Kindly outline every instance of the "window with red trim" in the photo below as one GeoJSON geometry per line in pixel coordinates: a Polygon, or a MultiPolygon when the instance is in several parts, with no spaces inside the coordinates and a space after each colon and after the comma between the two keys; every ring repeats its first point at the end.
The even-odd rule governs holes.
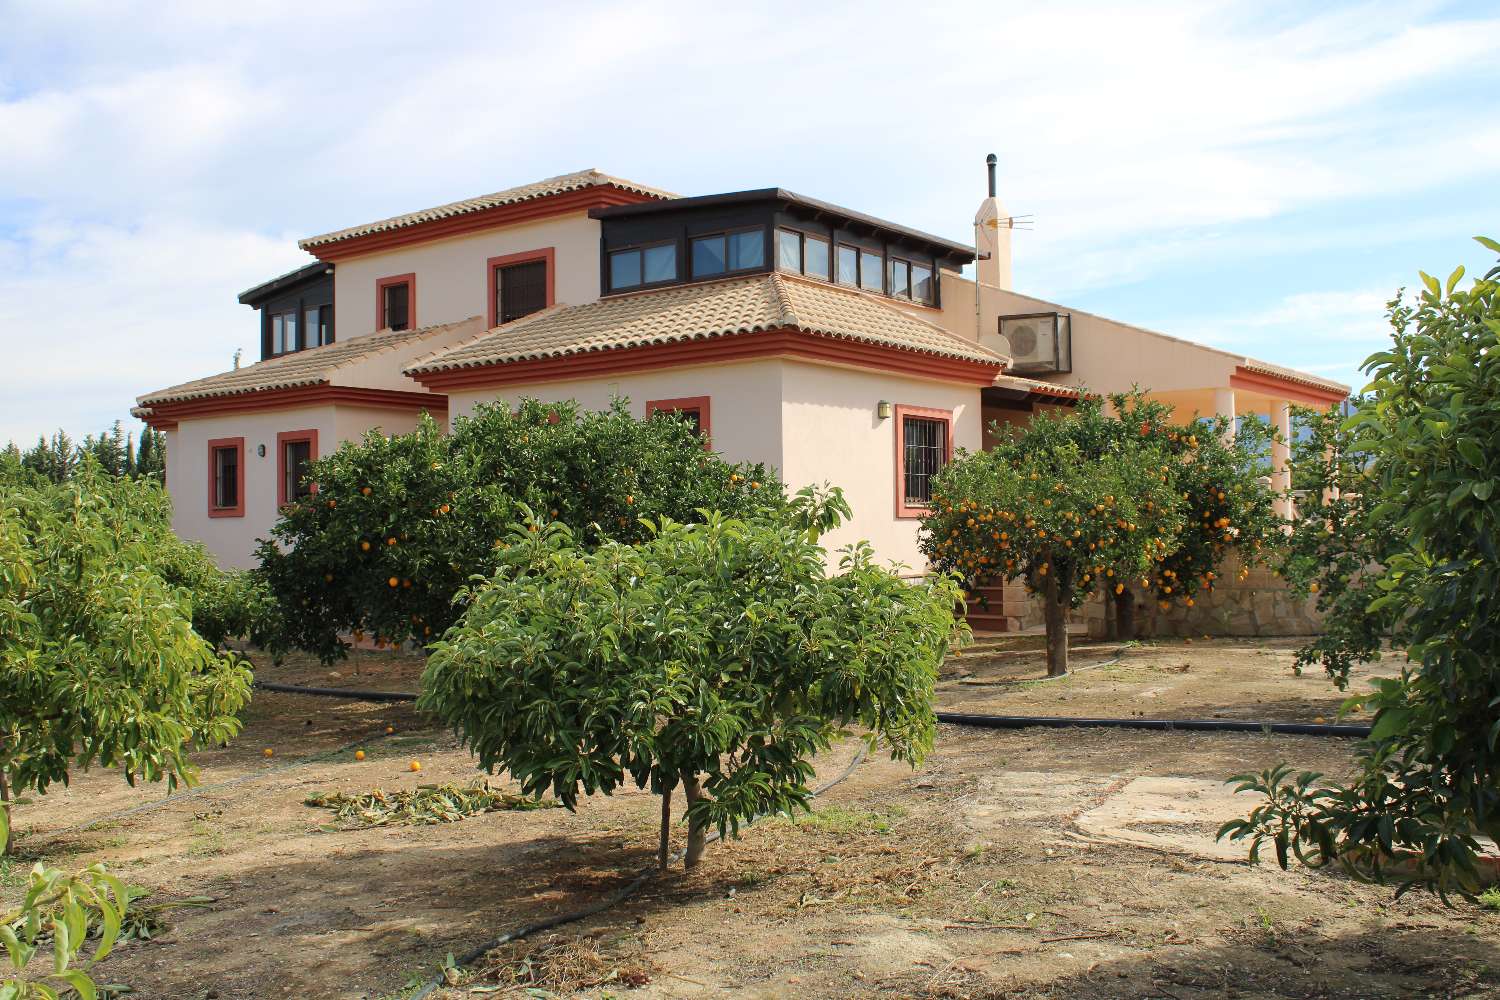
{"type": "Polygon", "coordinates": [[[933,477],[952,459],[952,411],[897,405],[894,410],[896,442],[896,508],[898,517],[920,517],[927,512],[931,501],[933,477]]]}
{"type": "Polygon", "coordinates": [[[318,458],[318,432],[315,428],[277,433],[277,508],[297,501],[316,492],[316,486],[307,479],[311,463],[318,458]]]}
{"type": "Polygon", "coordinates": [[[416,284],[414,272],[383,278],[377,281],[376,326],[378,330],[388,329],[396,331],[411,329],[416,327],[416,284]]]}
{"type": "Polygon", "coordinates": [[[690,422],[698,434],[707,442],[710,436],[710,396],[696,396],[647,401],[646,412],[648,418],[658,413],[670,413],[677,414],[690,422]]]}
{"type": "Polygon", "coordinates": [[[208,516],[213,517],[240,517],[244,515],[244,437],[213,439],[208,442],[208,516]]]}
{"type": "Polygon", "coordinates": [[[554,304],[555,274],[555,247],[546,248],[489,258],[487,262],[489,309],[489,325],[493,327],[516,320],[554,304]]]}

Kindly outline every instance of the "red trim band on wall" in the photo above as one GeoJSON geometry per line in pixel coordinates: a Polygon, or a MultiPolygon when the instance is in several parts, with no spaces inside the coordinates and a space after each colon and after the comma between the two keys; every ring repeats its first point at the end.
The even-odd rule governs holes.
{"type": "Polygon", "coordinates": [[[555,247],[547,247],[499,256],[489,258],[486,263],[486,272],[489,328],[493,328],[500,325],[495,278],[497,269],[511,265],[541,261],[546,264],[546,296],[545,307],[552,307],[555,303],[555,247]]]}
{"type": "Polygon", "coordinates": [[[338,262],[357,256],[447,237],[597,208],[661,200],[660,196],[641,194],[607,185],[596,185],[588,188],[498,206],[471,213],[409,224],[398,228],[353,236],[308,248],[308,252],[325,261],[338,262]]]}
{"type": "Polygon", "coordinates": [[[212,415],[325,405],[342,405],[402,411],[427,411],[435,416],[448,413],[447,395],[433,393],[320,384],[265,390],[225,396],[214,396],[150,405],[151,413],[143,419],[155,429],[174,429],[180,420],[212,415]]]}
{"type": "Polygon", "coordinates": [[[411,378],[436,391],[566,380],[690,365],[782,356],[866,368],[967,385],[990,386],[1003,368],[1003,364],[951,358],[814,334],[795,329],[779,328],[771,330],[625,348],[580,352],[568,355],[411,374],[411,378]]]}
{"type": "Polygon", "coordinates": [[[208,452],[208,472],[207,513],[210,518],[243,517],[245,511],[246,471],[244,437],[211,439],[207,442],[208,452]],[[236,504],[228,507],[217,506],[217,452],[231,449],[236,452],[236,504]]]}
{"type": "MultiPolygon", "coordinates": [[[[286,444],[306,441],[309,445],[309,463],[318,459],[318,429],[307,429],[293,431],[279,432],[276,437],[277,459],[277,505],[278,509],[290,502],[287,493],[286,444]]],[[[312,484],[311,491],[316,493],[316,484],[312,484]]]]}
{"type": "Polygon", "coordinates": [[[1340,403],[1346,398],[1343,392],[1305,384],[1290,378],[1251,370],[1241,366],[1229,378],[1229,387],[1271,395],[1316,408],[1321,409],[1340,403]]]}
{"type": "Polygon", "coordinates": [[[905,469],[905,417],[913,417],[938,421],[944,423],[944,466],[952,461],[954,411],[897,404],[893,410],[895,447],[895,516],[899,519],[916,519],[928,514],[929,508],[926,504],[907,504],[904,487],[905,469]]]}

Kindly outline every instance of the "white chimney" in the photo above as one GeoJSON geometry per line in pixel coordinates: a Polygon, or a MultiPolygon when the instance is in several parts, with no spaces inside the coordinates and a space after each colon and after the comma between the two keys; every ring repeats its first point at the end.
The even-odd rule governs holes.
{"type": "Polygon", "coordinates": [[[981,204],[975,217],[976,277],[979,283],[1010,291],[1012,282],[1011,221],[1008,213],[996,197],[996,174],[997,156],[992,153],[987,156],[988,180],[988,196],[981,204]]]}

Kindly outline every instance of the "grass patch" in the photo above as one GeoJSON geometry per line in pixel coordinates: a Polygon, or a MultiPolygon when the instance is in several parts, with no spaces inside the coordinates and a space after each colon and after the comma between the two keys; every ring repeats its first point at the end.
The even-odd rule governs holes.
{"type": "Polygon", "coordinates": [[[1477,897],[1477,902],[1481,908],[1491,912],[1500,912],[1500,884],[1487,889],[1477,897]]]}
{"type": "Polygon", "coordinates": [[[890,820],[904,814],[904,810],[892,809],[881,812],[855,809],[836,804],[829,804],[815,811],[794,816],[789,821],[795,826],[821,833],[840,835],[863,833],[889,834],[892,828],[890,820]]]}

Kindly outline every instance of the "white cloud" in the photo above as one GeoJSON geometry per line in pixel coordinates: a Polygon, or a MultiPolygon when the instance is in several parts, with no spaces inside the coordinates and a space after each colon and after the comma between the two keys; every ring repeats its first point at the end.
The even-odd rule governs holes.
{"type": "MultiPolygon", "coordinates": [[[[1038,230],[1018,238],[1016,269],[1023,290],[1061,297],[1130,283],[1154,286],[1200,320],[1170,328],[1275,346],[1297,323],[1224,318],[1173,280],[1182,265],[1275,260],[1281,238],[1334,251],[1396,247],[1433,222],[1403,203],[1500,172],[1500,128],[1486,112],[1500,77],[1500,17],[1458,19],[1422,3],[1365,3],[1319,10],[1226,2],[997,4],[732,5],[618,1],[539,8],[471,2],[412,10],[404,4],[276,0],[228,8],[192,3],[35,5],[8,12],[0,54],[0,306],[6,363],[0,377],[0,438],[60,423],[81,433],[142,391],[224,367],[235,344],[252,347],[253,318],[233,294],[298,262],[293,238],[590,165],[689,194],[780,184],[962,240],[982,188],[982,155],[1000,154],[1002,195],[1012,211],[1035,214],[1038,230]],[[1384,203],[1380,218],[1349,215],[1295,236],[1246,230],[1358,200],[1384,203]]],[[[1333,342],[1362,343],[1367,301],[1295,300],[1303,276],[1289,273],[1263,290],[1275,308],[1317,311],[1333,342]]],[[[1322,279],[1322,287],[1367,290],[1424,262],[1322,279]]]]}

